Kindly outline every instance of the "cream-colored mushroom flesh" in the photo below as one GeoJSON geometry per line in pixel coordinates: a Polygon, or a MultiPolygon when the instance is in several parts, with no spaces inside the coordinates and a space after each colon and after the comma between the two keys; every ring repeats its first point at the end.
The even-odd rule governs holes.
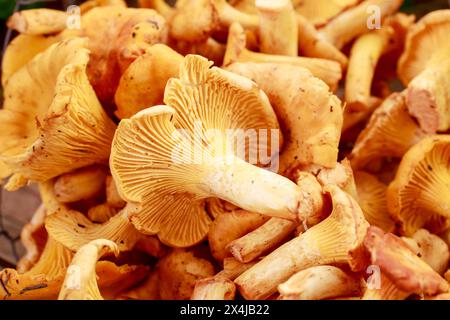
{"type": "Polygon", "coordinates": [[[278,148],[267,145],[261,135],[271,131],[275,133],[269,141],[270,145],[279,139],[277,120],[265,94],[249,79],[215,68],[209,69],[212,63],[199,56],[187,56],[181,68],[180,78],[169,80],[165,94],[165,103],[170,106],[155,106],[140,112],[130,119],[121,122],[115,136],[110,164],[112,173],[122,197],[129,202],[128,213],[135,226],[144,233],[157,234],[163,242],[177,246],[187,246],[201,241],[207,233],[210,219],[205,211],[204,198],[219,197],[249,211],[286,218],[294,219],[298,206],[300,190],[293,182],[270,171],[261,169],[243,160],[247,157],[253,164],[261,164],[270,158],[249,158],[257,153],[271,156],[278,148]],[[237,152],[229,143],[230,133],[233,138],[251,132],[257,135],[259,139],[238,142],[242,152],[237,152]]]}

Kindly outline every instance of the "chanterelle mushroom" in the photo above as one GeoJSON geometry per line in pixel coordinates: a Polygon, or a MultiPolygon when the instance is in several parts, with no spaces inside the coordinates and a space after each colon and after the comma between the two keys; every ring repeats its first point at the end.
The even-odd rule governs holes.
{"type": "Polygon", "coordinates": [[[399,166],[395,179],[388,187],[387,196],[388,209],[393,218],[401,223],[402,231],[407,235],[411,235],[420,228],[426,228],[436,232],[444,231],[449,225],[450,221],[450,191],[449,187],[450,175],[450,135],[436,135],[425,138],[415,145],[405,154],[399,166]]]}
{"type": "Polygon", "coordinates": [[[406,107],[404,93],[392,93],[377,109],[372,115],[365,129],[361,132],[349,157],[354,170],[362,169],[369,165],[371,161],[392,157],[401,158],[407,150],[425,136],[424,132],[410,116],[406,107]]]}
{"type": "Polygon", "coordinates": [[[450,10],[437,10],[428,14],[411,27],[407,37],[405,50],[398,63],[398,74],[403,83],[408,86],[407,102],[409,111],[418,121],[423,129],[429,133],[434,133],[437,131],[446,131],[450,126],[450,91],[448,88],[450,69],[450,45],[448,42],[448,34],[450,31],[450,10]]]}
{"type": "Polygon", "coordinates": [[[268,96],[279,119],[284,139],[284,146],[280,154],[280,164],[279,173],[288,174],[299,166],[312,165],[313,164],[331,168],[335,166],[337,160],[339,143],[343,119],[341,101],[331,92],[325,83],[314,77],[304,68],[285,64],[267,63],[235,63],[228,66],[227,70],[252,79],[268,96]]]}
{"type": "MultiPolygon", "coordinates": [[[[391,286],[391,290],[400,290],[408,295],[414,293],[432,295],[445,292],[449,289],[449,284],[424,261],[415,254],[406,243],[396,236],[390,233],[385,233],[377,227],[371,226],[368,231],[364,243],[371,256],[371,263],[379,267],[382,274],[388,282],[384,283],[385,289],[382,282],[382,290],[386,291],[387,286],[391,286]]],[[[364,299],[371,299],[367,295],[364,299]]]]}
{"type": "Polygon", "coordinates": [[[0,158],[14,174],[5,188],[12,190],[18,189],[29,180],[38,181],[45,181],[66,172],[95,163],[107,163],[109,157],[111,141],[116,127],[103,110],[87,78],[86,69],[89,59],[86,39],[77,38],[56,43],[38,55],[9,78],[4,88],[4,109],[0,111],[0,125],[2,132],[0,136],[0,158]]]}
{"type": "Polygon", "coordinates": [[[278,123],[266,95],[249,79],[214,67],[210,69],[212,63],[201,57],[192,55],[186,57],[180,71],[180,78],[168,80],[164,101],[168,106],[151,107],[120,123],[113,144],[110,166],[121,196],[130,203],[127,208],[130,219],[137,229],[144,233],[157,234],[163,242],[175,246],[187,246],[201,241],[207,233],[210,220],[205,211],[203,198],[218,197],[249,211],[289,219],[295,219],[301,200],[301,189],[289,180],[270,171],[261,169],[245,161],[246,156],[259,151],[259,158],[247,159],[256,164],[264,162],[260,155],[266,154],[270,157],[279,150],[272,143],[279,137],[278,123]],[[243,137],[251,132],[260,136],[258,140],[243,137]],[[236,144],[242,152],[235,152],[235,138],[245,138],[236,144]],[[268,140],[260,135],[270,133],[276,133],[268,140]],[[265,145],[270,139],[271,147],[265,145]]]}

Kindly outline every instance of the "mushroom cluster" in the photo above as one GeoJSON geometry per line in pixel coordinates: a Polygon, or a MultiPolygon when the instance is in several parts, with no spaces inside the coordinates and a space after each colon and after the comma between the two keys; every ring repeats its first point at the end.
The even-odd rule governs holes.
{"type": "Polygon", "coordinates": [[[433,11],[420,18],[399,11],[403,0],[195,0],[178,0],[173,7],[162,0],[139,0],[139,8],[129,8],[123,0],[89,0],[81,4],[77,24],[63,10],[33,9],[13,13],[6,24],[18,33],[5,50],[2,65],[3,107],[0,111],[0,181],[9,192],[37,183],[42,202],[20,235],[26,252],[15,267],[0,270],[0,299],[126,300],[190,299],[197,300],[268,299],[295,300],[347,299],[364,300],[441,300],[450,298],[450,46],[447,39],[450,28],[450,9],[433,11]]]}

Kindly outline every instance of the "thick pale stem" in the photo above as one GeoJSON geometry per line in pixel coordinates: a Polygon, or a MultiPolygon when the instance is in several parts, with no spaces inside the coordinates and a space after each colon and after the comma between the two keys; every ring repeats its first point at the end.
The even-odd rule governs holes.
{"type": "Polygon", "coordinates": [[[247,263],[262,255],[274,247],[286,238],[290,234],[294,231],[298,224],[298,223],[283,219],[277,218],[272,218],[259,228],[236,240],[231,242],[228,246],[228,248],[235,258],[242,263],[247,263]]]}
{"type": "Polygon", "coordinates": [[[302,56],[319,58],[331,60],[338,62],[341,65],[342,69],[345,69],[348,63],[347,57],[331,43],[323,39],[322,38],[317,30],[312,23],[302,16],[297,15],[298,31],[299,40],[298,41],[299,46],[299,50],[302,56]]]}
{"type": "Polygon", "coordinates": [[[359,5],[344,12],[332,20],[323,28],[320,31],[324,39],[335,45],[339,49],[356,37],[367,32],[370,28],[374,29],[380,26],[382,18],[396,11],[400,7],[404,0],[370,0],[368,1],[364,1],[359,5]]]}
{"type": "Polygon", "coordinates": [[[260,50],[265,53],[293,56],[298,56],[298,31],[296,14],[290,0],[256,0],[256,7],[259,13],[259,34],[261,43],[260,50]]]}
{"type": "Polygon", "coordinates": [[[254,52],[243,48],[236,56],[236,60],[232,61],[224,61],[224,64],[227,65],[233,62],[254,62],[277,63],[281,63],[303,67],[311,72],[316,77],[324,81],[330,88],[333,92],[336,88],[342,76],[342,71],[339,63],[331,60],[303,57],[293,57],[278,55],[274,55],[254,52]]]}
{"type": "Polygon", "coordinates": [[[258,16],[245,13],[236,9],[232,6],[225,0],[217,0],[215,1],[217,12],[218,10],[219,19],[222,25],[229,26],[234,22],[238,22],[246,29],[257,30],[259,25],[259,20],[258,16]]]}
{"type": "Polygon", "coordinates": [[[228,158],[216,158],[214,162],[209,164],[210,168],[204,178],[203,183],[205,193],[222,199],[232,203],[246,210],[280,218],[295,220],[300,205],[301,195],[301,189],[290,180],[274,173],[257,167],[236,157],[232,156],[228,158]]]}
{"type": "Polygon", "coordinates": [[[352,48],[347,73],[345,89],[345,95],[348,106],[352,111],[361,111],[370,109],[371,93],[371,88],[376,66],[380,58],[388,43],[389,37],[389,33],[392,29],[376,31],[363,35],[356,40],[352,48]]]}

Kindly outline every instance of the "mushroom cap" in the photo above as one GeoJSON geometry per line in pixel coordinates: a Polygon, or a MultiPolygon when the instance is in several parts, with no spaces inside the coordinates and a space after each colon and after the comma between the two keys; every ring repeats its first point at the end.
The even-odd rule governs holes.
{"type": "Polygon", "coordinates": [[[388,212],[386,197],[387,185],[379,181],[377,177],[364,171],[357,171],[354,176],[358,195],[358,202],[360,205],[368,222],[372,225],[374,225],[382,229],[387,232],[392,232],[395,228],[395,224],[388,212]]]}
{"type": "Polygon", "coordinates": [[[398,75],[402,82],[406,85],[415,77],[430,65],[438,63],[442,58],[450,56],[450,45],[448,42],[448,35],[450,31],[450,10],[436,10],[426,15],[410,28],[407,36],[405,49],[398,63],[398,75]]]}
{"type": "Polygon", "coordinates": [[[404,156],[400,164],[395,178],[388,187],[387,194],[388,209],[391,215],[395,220],[400,222],[402,232],[407,235],[411,235],[421,228],[425,228],[438,233],[446,229],[450,221],[450,197],[449,193],[450,175],[450,135],[434,135],[423,139],[409,150],[404,156]]]}
{"type": "Polygon", "coordinates": [[[278,63],[270,63],[238,62],[227,66],[227,70],[251,79],[267,94],[279,120],[284,140],[284,146],[280,154],[280,173],[286,175],[294,171],[301,165],[317,164],[329,168],[333,168],[337,160],[339,143],[343,121],[342,104],[338,97],[332,94],[328,86],[322,81],[314,76],[307,70],[302,67],[278,63]]]}
{"type": "Polygon", "coordinates": [[[148,48],[145,53],[132,62],[121,76],[115,95],[115,102],[117,106],[116,116],[121,119],[130,117],[142,110],[149,107],[163,103],[165,85],[170,78],[178,76],[179,68],[183,60],[183,56],[164,44],[155,44],[148,48]]]}
{"type": "Polygon", "coordinates": [[[352,166],[355,170],[364,168],[372,161],[382,158],[393,157],[400,158],[407,150],[421,139],[425,134],[411,117],[408,112],[405,100],[404,93],[393,93],[378,107],[372,115],[365,129],[361,132],[356,141],[354,148],[349,156],[352,166]]]}
{"type": "MultiPolygon", "coordinates": [[[[156,106],[143,110],[129,119],[122,120],[116,133],[113,145],[110,166],[121,197],[130,203],[128,207],[128,215],[137,229],[146,234],[157,234],[164,243],[178,247],[189,246],[199,242],[207,235],[210,219],[205,210],[204,199],[213,196],[201,185],[209,167],[203,165],[203,160],[207,161],[229,154],[225,147],[225,130],[253,130],[278,128],[277,119],[264,93],[250,80],[217,68],[208,69],[212,63],[198,56],[187,56],[180,70],[180,79],[170,79],[167,85],[165,95],[165,102],[172,107],[164,106],[156,106]],[[204,159],[196,159],[194,152],[206,148],[204,159]],[[194,144],[202,143],[193,148],[191,139],[193,136],[194,144]]],[[[260,150],[267,151],[266,146],[250,146],[246,141],[245,154],[260,150]]],[[[268,155],[275,151],[268,150],[268,155]]]]}
{"type": "Polygon", "coordinates": [[[4,89],[4,109],[0,111],[0,126],[2,131],[0,137],[0,161],[4,162],[14,174],[6,188],[13,190],[22,186],[29,180],[44,181],[69,171],[95,163],[104,163],[108,161],[111,141],[116,127],[103,110],[86,76],[86,68],[89,58],[86,39],[74,38],[54,44],[43,52],[37,55],[28,63],[9,78],[4,89]]]}
{"type": "Polygon", "coordinates": [[[132,8],[127,8],[119,6],[108,6],[104,7],[97,7],[90,10],[81,17],[81,24],[82,28],[78,33],[89,38],[89,48],[91,52],[88,70],[89,79],[100,101],[111,103],[121,75],[133,60],[144,53],[146,48],[156,43],[167,43],[168,27],[164,18],[152,9],[132,8]]]}
{"type": "Polygon", "coordinates": [[[2,61],[2,85],[5,86],[9,77],[26,64],[37,54],[43,51],[53,44],[59,41],[60,37],[56,36],[29,35],[23,34],[19,34],[8,45],[4,53],[2,61]]]}
{"type": "Polygon", "coordinates": [[[49,235],[68,248],[74,251],[96,239],[103,238],[115,242],[119,247],[121,251],[130,250],[135,244],[141,236],[129,221],[126,211],[122,211],[113,216],[106,222],[102,224],[94,223],[81,213],[76,211],[63,209],[47,217],[45,222],[45,226],[49,235]]]}
{"type": "Polygon", "coordinates": [[[171,27],[170,32],[172,37],[178,40],[181,40],[193,42],[198,42],[207,39],[212,32],[219,26],[219,17],[216,5],[214,0],[198,0],[194,1],[188,0],[177,0],[175,8],[175,13],[171,20],[171,27]]]}
{"type": "Polygon", "coordinates": [[[396,286],[400,290],[412,293],[432,295],[439,293],[446,292],[449,288],[449,284],[426,263],[421,259],[409,248],[407,244],[395,235],[390,233],[386,233],[377,227],[371,226],[368,230],[364,243],[366,249],[370,252],[372,263],[379,266],[383,274],[393,282],[396,286]]]}
{"type": "Polygon", "coordinates": [[[58,299],[61,300],[104,300],[97,285],[96,265],[98,260],[107,253],[111,252],[117,257],[119,253],[119,249],[115,243],[104,239],[96,239],[81,247],[74,256],[68,268],[58,299]]]}

